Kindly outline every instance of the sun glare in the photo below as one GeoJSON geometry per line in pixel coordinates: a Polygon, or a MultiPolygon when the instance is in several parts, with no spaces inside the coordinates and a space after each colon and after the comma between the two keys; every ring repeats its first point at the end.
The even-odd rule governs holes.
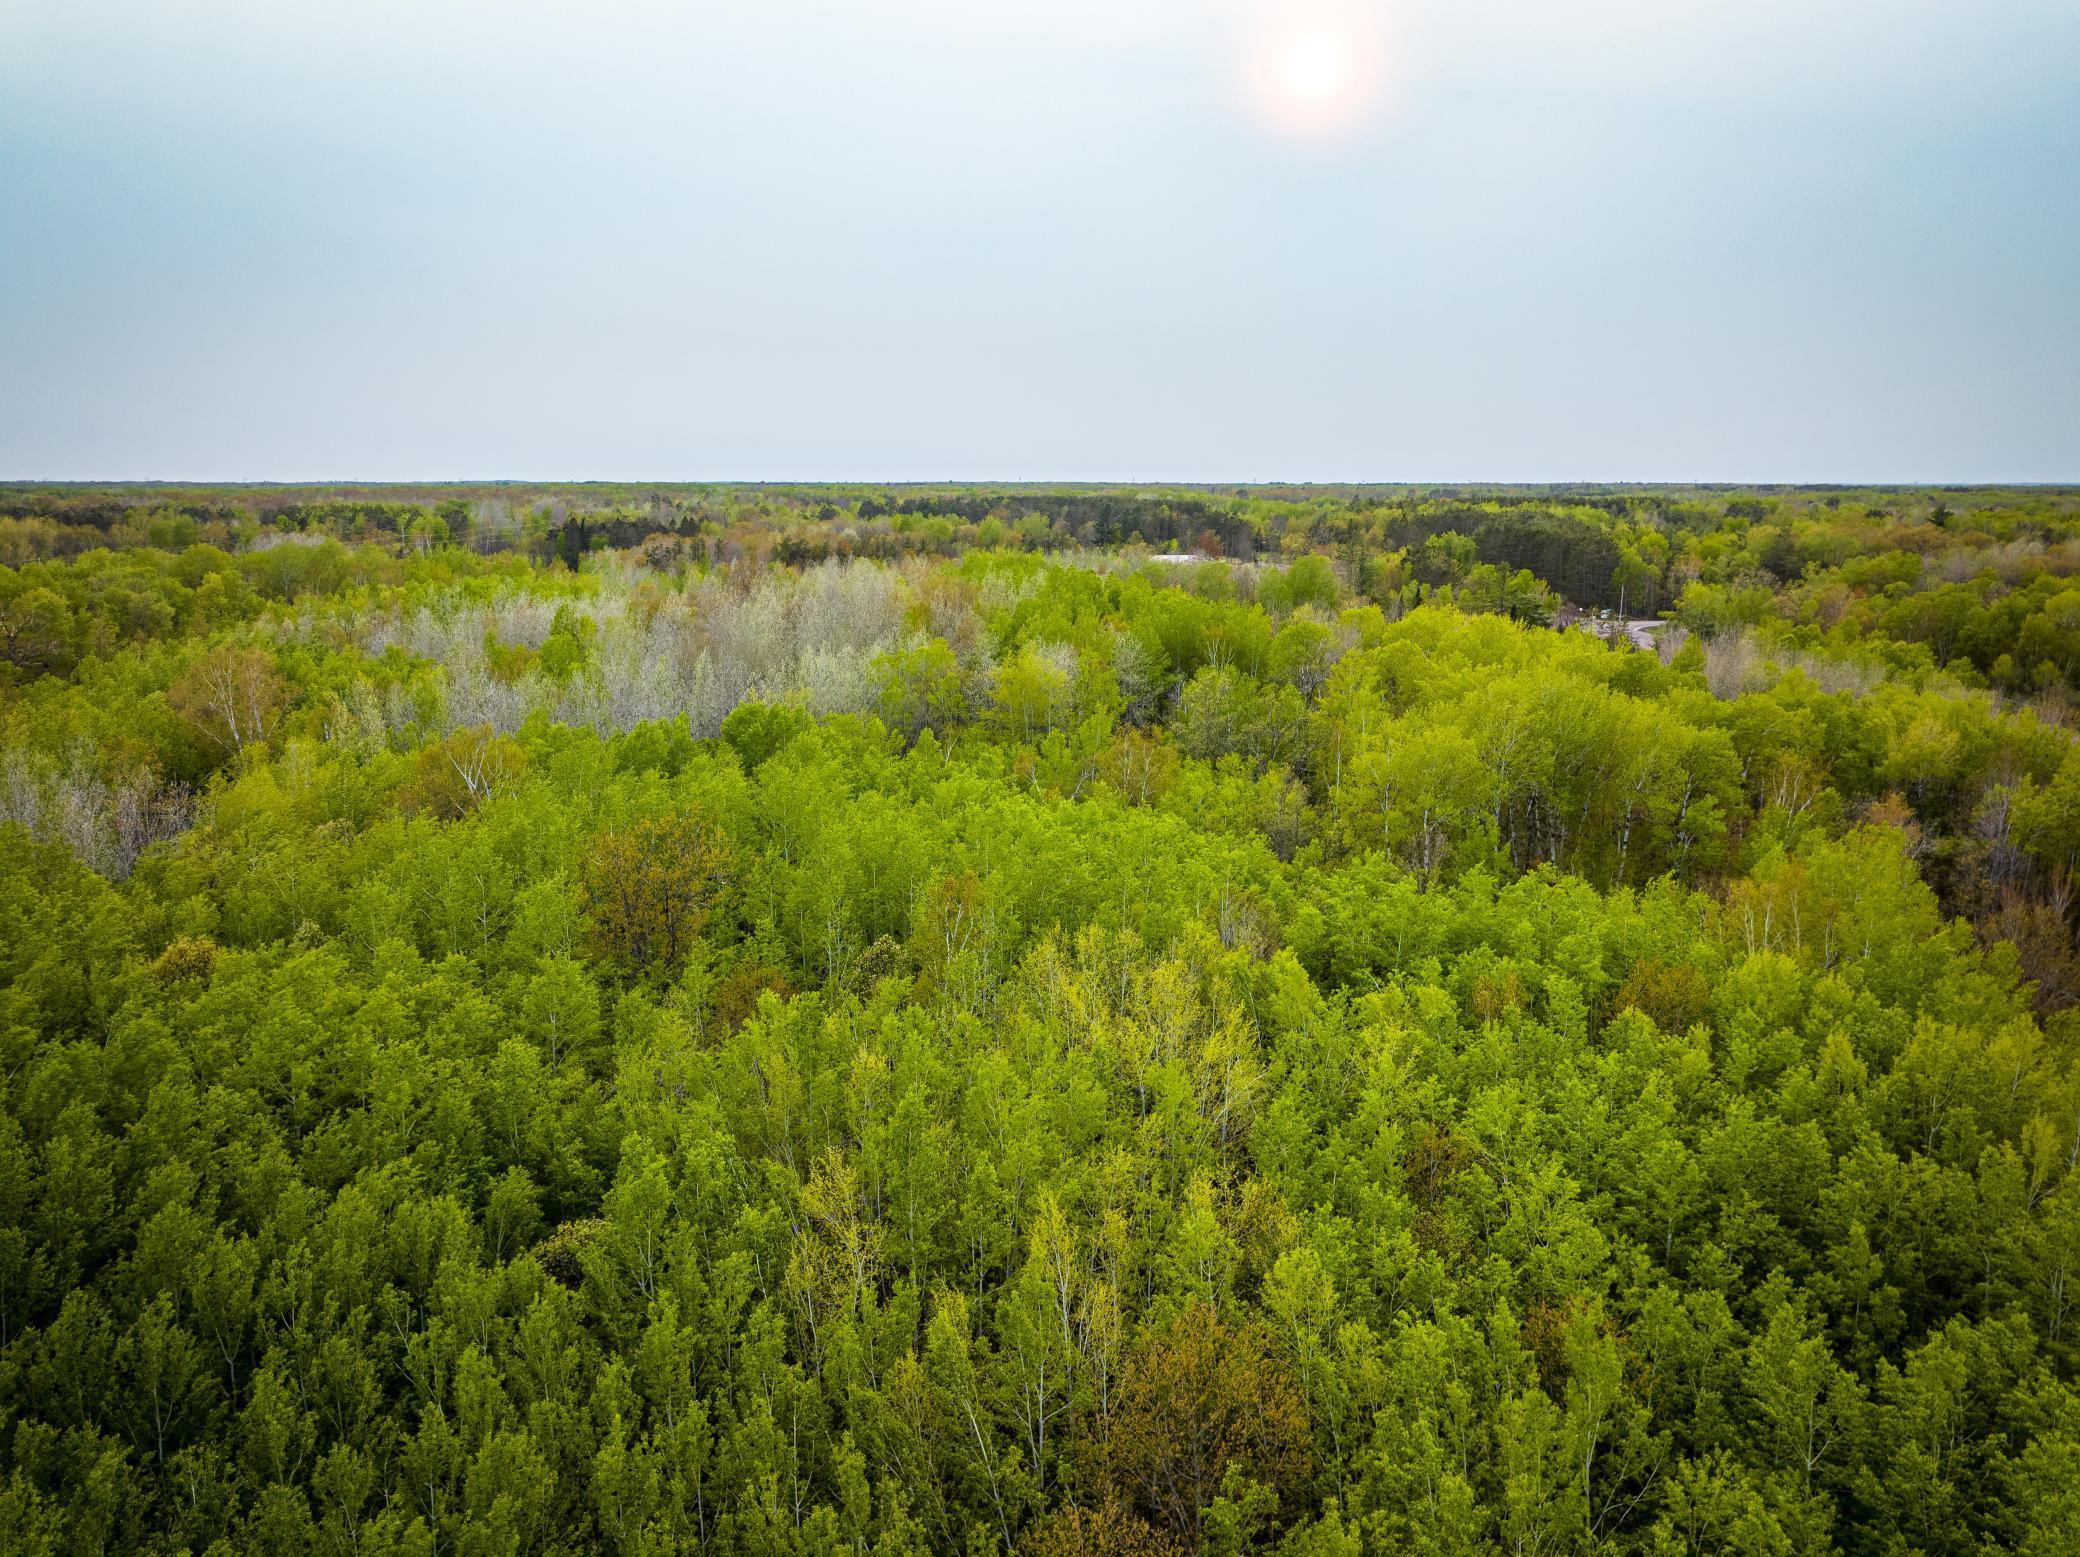
{"type": "Polygon", "coordinates": [[[1349,74],[1349,59],[1345,40],[1329,32],[1312,32],[1296,36],[1286,43],[1278,67],[1282,85],[1295,101],[1310,103],[1321,103],[1335,98],[1346,85],[1349,74]]]}
{"type": "Polygon", "coordinates": [[[1356,127],[1377,105],[1384,74],[1384,44],[1377,6],[1329,3],[1281,6],[1263,12],[1244,45],[1243,71],[1253,109],[1261,119],[1279,132],[1302,137],[1330,137],[1356,127]]]}

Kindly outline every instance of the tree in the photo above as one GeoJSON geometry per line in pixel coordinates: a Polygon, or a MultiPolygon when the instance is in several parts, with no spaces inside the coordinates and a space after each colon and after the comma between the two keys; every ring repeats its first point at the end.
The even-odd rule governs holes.
{"type": "Polygon", "coordinates": [[[170,687],[166,699],[199,738],[224,755],[235,755],[252,746],[265,743],[292,693],[288,682],[275,671],[272,658],[263,650],[225,645],[209,651],[196,660],[170,687]]]}
{"type": "Polygon", "coordinates": [[[74,614],[63,598],[47,587],[32,587],[10,571],[0,567],[0,656],[19,669],[33,673],[61,669],[70,658],[74,614]]]}
{"type": "Polygon", "coordinates": [[[1269,1492],[1282,1519],[1295,1513],[1313,1467],[1313,1443],[1299,1393],[1253,1331],[1229,1329],[1208,1304],[1200,1303],[1143,1338],[1122,1375],[1117,1408],[1104,1449],[1103,1470],[1124,1501],[1160,1529],[1186,1539],[1195,1538],[1233,1472],[1269,1492]]]}
{"type": "Polygon", "coordinates": [[[1273,639],[1267,659],[1268,677],[1295,687],[1309,703],[1313,703],[1328,679],[1334,664],[1335,646],[1331,630],[1316,620],[1297,618],[1287,622],[1273,639]]]}
{"type": "Polygon", "coordinates": [[[696,811],[644,818],[628,826],[608,829],[590,839],[581,873],[581,901],[601,955],[639,978],[668,978],[678,970],[726,890],[733,862],[731,851],[718,830],[696,811]]]}
{"type": "Polygon", "coordinates": [[[512,739],[496,734],[487,725],[455,732],[438,743],[422,749],[416,760],[414,779],[407,802],[444,820],[454,820],[517,782],[527,767],[526,751],[512,739]]]}
{"type": "Polygon", "coordinates": [[[1776,1468],[1794,1478],[1803,1492],[1811,1493],[1817,1475],[1855,1431],[1864,1393],[1855,1378],[1837,1365],[1822,1340],[1808,1333],[1808,1324],[1792,1301],[1780,1297],[1770,1312],[1766,1327],[1750,1345],[1747,1357],[1747,1384],[1758,1420],[1758,1441],[1776,1468]]]}
{"type": "Polygon", "coordinates": [[[997,727],[1005,739],[1029,743],[1070,720],[1076,661],[1075,651],[1064,643],[1028,644],[998,666],[993,692],[997,727]]]}
{"type": "Polygon", "coordinates": [[[880,711],[884,722],[912,744],[927,728],[946,732],[965,720],[968,714],[962,669],[951,647],[942,639],[934,638],[912,649],[883,655],[874,664],[880,679],[880,711]]]}

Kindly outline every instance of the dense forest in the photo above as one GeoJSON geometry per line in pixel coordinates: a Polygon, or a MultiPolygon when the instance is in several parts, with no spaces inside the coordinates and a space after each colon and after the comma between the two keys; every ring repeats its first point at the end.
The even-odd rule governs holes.
{"type": "Polygon", "coordinates": [[[2068,1554],[2080,1550],[2080,715],[2080,492],[2057,490],[524,486],[0,488],[0,1541],[20,1554],[1216,1553],[2068,1554]]]}

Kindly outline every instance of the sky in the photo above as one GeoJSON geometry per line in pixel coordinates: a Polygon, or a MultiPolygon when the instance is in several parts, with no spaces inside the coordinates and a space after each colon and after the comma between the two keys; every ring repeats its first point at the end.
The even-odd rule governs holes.
{"type": "Polygon", "coordinates": [[[0,479],[341,480],[345,479],[2080,482],[2080,0],[507,0],[0,0],[0,479]]]}

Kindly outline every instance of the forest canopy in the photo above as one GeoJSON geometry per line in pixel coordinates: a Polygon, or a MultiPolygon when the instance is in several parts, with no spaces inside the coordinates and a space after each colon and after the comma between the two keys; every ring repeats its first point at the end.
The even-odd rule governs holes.
{"type": "Polygon", "coordinates": [[[30,1553],[1489,1553],[2068,1553],[2080,1549],[2080,974],[2071,879],[2080,863],[2080,493],[2024,490],[627,487],[0,489],[0,1549],[30,1553]]]}

